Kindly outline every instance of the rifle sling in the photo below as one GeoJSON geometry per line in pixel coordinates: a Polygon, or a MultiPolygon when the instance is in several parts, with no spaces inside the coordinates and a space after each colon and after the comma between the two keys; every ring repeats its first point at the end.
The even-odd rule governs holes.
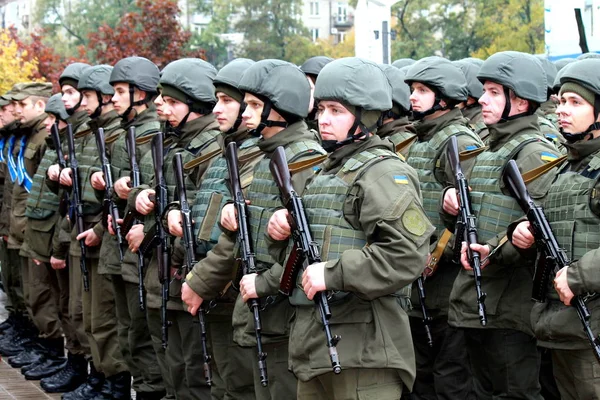
{"type": "Polygon", "coordinates": [[[426,266],[423,274],[426,278],[434,274],[438,266],[438,264],[443,254],[444,250],[448,244],[454,233],[445,228],[438,240],[435,248],[431,255],[430,261],[426,266]]]}
{"type": "Polygon", "coordinates": [[[222,154],[222,150],[220,149],[216,149],[216,150],[200,156],[184,164],[183,168],[186,170],[191,169],[217,156],[218,155],[222,154]]]}
{"type": "Polygon", "coordinates": [[[566,154],[554,160],[533,169],[522,174],[522,177],[525,184],[529,183],[534,180],[543,175],[567,159],[566,154]]]}

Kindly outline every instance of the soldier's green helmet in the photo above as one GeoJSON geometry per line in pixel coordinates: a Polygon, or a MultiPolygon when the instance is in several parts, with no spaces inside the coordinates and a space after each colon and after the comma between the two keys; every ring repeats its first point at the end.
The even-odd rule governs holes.
{"type": "Polygon", "coordinates": [[[406,66],[409,66],[415,63],[416,61],[410,58],[402,58],[394,61],[391,65],[396,68],[400,69],[406,66]]]}
{"type": "Polygon", "coordinates": [[[316,83],[314,96],[317,101],[337,101],[346,107],[355,117],[354,123],[348,132],[347,138],[341,142],[331,141],[323,141],[323,147],[329,151],[333,151],[339,147],[357,140],[367,139],[369,132],[374,132],[382,113],[391,109],[393,105],[392,100],[392,88],[387,77],[378,64],[368,60],[355,57],[349,57],[336,60],[326,65],[320,73],[316,83]],[[360,132],[356,133],[358,127],[360,132]]]}
{"type": "Polygon", "coordinates": [[[58,93],[51,96],[48,100],[45,107],[45,113],[54,115],[58,119],[66,122],[69,117],[65,108],[64,104],[62,100],[62,93],[58,93]]]}
{"type": "Polygon", "coordinates": [[[246,70],[255,63],[253,60],[242,58],[238,58],[233,60],[219,70],[214,80],[215,92],[217,93],[221,92],[234,99],[240,104],[240,108],[237,119],[228,132],[229,133],[236,132],[242,122],[242,115],[246,107],[246,105],[243,100],[244,95],[238,88],[241,79],[246,70]]]}
{"type": "Polygon", "coordinates": [[[114,66],[110,76],[109,82],[113,87],[118,83],[127,83],[129,87],[130,101],[129,108],[121,115],[126,119],[134,106],[147,104],[152,101],[157,91],[160,73],[158,67],[152,62],[144,57],[133,56],[119,60],[114,66]],[[134,88],[136,87],[142,91],[146,92],[145,99],[135,102],[134,99],[134,88]]]}
{"type": "Polygon", "coordinates": [[[483,65],[484,60],[474,57],[468,57],[461,60],[462,61],[471,62],[469,63],[473,64],[479,68],[483,65]]]}
{"type": "Polygon", "coordinates": [[[477,79],[477,74],[480,68],[477,64],[471,61],[466,59],[455,61],[452,63],[458,66],[464,75],[467,83],[468,96],[478,100],[482,96],[483,92],[483,86],[481,82],[477,79]]]}
{"type": "Polygon", "coordinates": [[[333,58],[328,57],[324,56],[316,56],[310,58],[303,63],[300,68],[307,76],[311,76],[314,82],[324,66],[333,61],[333,58]]]}
{"type": "Polygon", "coordinates": [[[307,116],[310,102],[310,88],[307,78],[300,68],[288,62],[274,59],[266,59],[255,63],[247,69],[239,83],[238,87],[242,92],[254,95],[264,102],[260,125],[255,129],[254,134],[259,135],[265,127],[270,127],[274,126],[285,127],[307,116]],[[286,122],[267,120],[272,108],[284,118],[286,122]]]}
{"type": "Polygon", "coordinates": [[[547,98],[548,100],[553,93],[554,95],[554,83],[558,71],[555,64],[553,63],[544,56],[535,56],[541,63],[544,70],[546,74],[548,87],[547,98]]]}
{"type": "Polygon", "coordinates": [[[557,69],[557,71],[559,71],[567,65],[577,60],[573,58],[564,58],[554,61],[554,63],[557,69]]]}
{"type": "Polygon", "coordinates": [[[80,92],[85,91],[95,91],[98,101],[98,106],[90,116],[93,119],[100,116],[102,107],[111,102],[105,103],[103,100],[102,95],[114,95],[114,88],[109,82],[110,77],[113,67],[108,65],[98,65],[87,68],[81,75],[77,87],[80,92]]]}
{"type": "Polygon", "coordinates": [[[587,52],[589,53],[584,53],[577,57],[577,60],[592,59],[596,58],[600,58],[600,54],[599,53],[591,52],[587,52]]]}
{"type": "Polygon", "coordinates": [[[387,77],[392,90],[392,102],[393,104],[392,109],[385,112],[384,118],[392,118],[396,119],[408,115],[411,107],[410,100],[410,88],[404,81],[405,73],[399,69],[388,64],[380,64],[379,66],[387,77]]]}
{"type": "MultiPolygon", "coordinates": [[[[89,64],[83,63],[72,63],[66,67],[59,77],[59,84],[61,88],[66,85],[72,86],[74,89],[78,90],[78,83],[84,71],[91,67],[89,64]]],[[[81,95],[79,101],[75,106],[66,110],[69,115],[73,115],[80,106],[81,102],[81,95]]]]}
{"type": "Polygon", "coordinates": [[[430,115],[439,110],[451,109],[459,103],[467,100],[468,96],[467,81],[462,71],[450,61],[444,58],[435,56],[431,56],[422,59],[411,65],[406,74],[405,81],[409,86],[416,82],[423,84],[436,93],[434,105],[428,110],[420,112],[413,112],[414,118],[421,121],[425,116],[430,115]],[[445,108],[440,104],[443,99],[446,104],[445,108]]]}
{"type": "Polygon", "coordinates": [[[506,121],[509,117],[511,106],[509,89],[513,91],[517,97],[530,101],[530,105],[527,114],[533,114],[539,105],[547,100],[547,91],[548,85],[545,71],[541,63],[536,57],[529,54],[513,51],[505,51],[496,53],[488,58],[482,66],[477,76],[480,81],[485,84],[486,81],[494,82],[504,87],[505,103],[505,107],[500,121],[506,121]]]}
{"type": "MultiPolygon", "coordinates": [[[[594,58],[588,58],[571,63],[559,72],[560,88],[560,94],[567,92],[576,93],[593,106],[594,110],[595,121],[597,120],[600,115],[600,59],[594,58]]],[[[588,136],[593,136],[591,132],[594,130],[600,130],[600,122],[595,122],[584,132],[580,133],[568,133],[562,132],[566,139],[571,142],[580,140],[588,136]]]]}

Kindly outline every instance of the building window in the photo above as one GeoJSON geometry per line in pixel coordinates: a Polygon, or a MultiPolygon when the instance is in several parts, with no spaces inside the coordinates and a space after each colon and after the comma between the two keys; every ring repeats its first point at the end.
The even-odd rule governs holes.
{"type": "Polygon", "coordinates": [[[344,32],[339,32],[338,35],[338,43],[342,43],[344,42],[346,33],[344,32]]]}
{"type": "Polygon", "coordinates": [[[313,42],[316,42],[319,37],[319,29],[317,28],[313,28],[309,31],[311,32],[311,37],[313,42]]]}
{"type": "Polygon", "coordinates": [[[344,3],[338,2],[337,9],[337,22],[338,22],[342,23],[347,21],[347,10],[348,6],[347,3],[344,3]]]}
{"type": "Polygon", "coordinates": [[[311,1],[310,4],[310,15],[313,16],[318,16],[319,14],[319,1],[311,1]]]}

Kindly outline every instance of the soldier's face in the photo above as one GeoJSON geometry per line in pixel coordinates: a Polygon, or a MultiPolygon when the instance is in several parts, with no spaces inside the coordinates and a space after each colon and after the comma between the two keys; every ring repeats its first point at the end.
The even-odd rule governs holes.
{"type": "Polygon", "coordinates": [[[506,104],[506,100],[503,86],[494,82],[486,81],[483,88],[483,94],[479,100],[482,107],[482,114],[483,120],[486,125],[490,125],[498,123],[502,116],[506,104]]]}
{"type": "Polygon", "coordinates": [[[53,114],[48,113],[47,116],[44,121],[44,125],[47,132],[50,134],[52,125],[54,124],[56,120],[56,116],[53,114]]]}
{"type": "Polygon", "coordinates": [[[413,111],[420,112],[424,112],[432,108],[435,102],[435,94],[430,88],[423,84],[418,82],[413,82],[411,85],[411,91],[410,100],[412,107],[413,111]]]}
{"type": "Polygon", "coordinates": [[[557,108],[556,112],[558,116],[560,126],[565,133],[574,133],[585,132],[595,121],[593,106],[576,93],[570,92],[564,92],[560,98],[560,103],[557,108]]]}
{"type": "Polygon", "coordinates": [[[179,125],[189,112],[189,106],[186,104],[169,96],[163,96],[164,103],[163,110],[164,116],[171,125],[171,126],[175,127],[179,126],[179,125]]]}
{"type": "Polygon", "coordinates": [[[14,111],[14,107],[13,103],[9,103],[9,104],[4,106],[0,108],[0,121],[3,127],[9,124],[15,120],[14,111]]]}
{"type": "Polygon", "coordinates": [[[83,90],[81,93],[82,97],[81,104],[81,108],[86,111],[89,116],[98,108],[100,104],[99,105],[98,97],[95,91],[89,90],[83,90]]]}
{"type": "Polygon", "coordinates": [[[320,133],[323,140],[329,140],[342,141],[348,137],[348,133],[355,121],[355,116],[340,103],[335,101],[324,101],[319,101],[317,112],[320,133]]]}
{"type": "Polygon", "coordinates": [[[154,101],[154,103],[156,106],[156,110],[160,121],[166,121],[166,119],[163,110],[165,106],[165,103],[163,98],[161,94],[159,94],[154,101]]]}
{"type": "Polygon", "coordinates": [[[35,101],[31,96],[20,101],[16,102],[15,112],[18,119],[23,123],[31,121],[40,115],[43,109],[40,110],[40,106],[39,101],[35,101]]]}
{"type": "Polygon", "coordinates": [[[129,108],[130,104],[129,83],[116,83],[113,85],[115,92],[111,100],[115,110],[120,116],[129,108]]]}
{"type": "Polygon", "coordinates": [[[241,104],[236,100],[222,92],[218,92],[216,95],[217,99],[217,102],[213,110],[221,132],[227,132],[233,127],[238,117],[241,104]]]}
{"type": "Polygon", "coordinates": [[[242,115],[243,120],[245,124],[248,129],[256,129],[259,125],[261,120],[261,116],[264,106],[264,102],[257,97],[249,93],[246,93],[244,99],[247,106],[242,115]]]}
{"type": "Polygon", "coordinates": [[[76,106],[79,102],[81,98],[80,92],[70,85],[63,85],[61,89],[62,95],[62,100],[64,105],[67,110],[71,109],[76,106]]]}

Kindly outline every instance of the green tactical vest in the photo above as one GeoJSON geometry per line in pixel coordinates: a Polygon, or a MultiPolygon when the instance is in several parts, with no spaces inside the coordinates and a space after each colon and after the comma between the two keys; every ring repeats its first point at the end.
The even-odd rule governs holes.
{"type": "MultiPolygon", "coordinates": [[[[267,245],[264,238],[268,222],[276,208],[282,207],[280,196],[280,192],[275,182],[272,177],[269,166],[270,162],[270,158],[264,158],[255,166],[253,180],[248,189],[247,198],[250,202],[248,206],[250,230],[257,262],[257,267],[258,271],[263,271],[270,268],[275,262],[268,252],[267,245]]],[[[313,156],[326,154],[318,142],[310,140],[294,142],[285,147],[286,158],[288,163],[292,163],[306,156],[313,156]]]]}
{"type": "Polygon", "coordinates": [[[386,138],[389,140],[396,146],[401,143],[415,136],[415,134],[408,131],[400,131],[393,134],[386,138]]]}
{"type": "Polygon", "coordinates": [[[49,218],[55,214],[58,210],[60,202],[59,196],[47,188],[45,184],[47,177],[46,173],[49,167],[56,163],[57,155],[55,150],[47,148],[36,172],[33,177],[32,189],[27,199],[26,206],[26,210],[25,214],[27,218],[38,220],[44,220],[49,218]]]}
{"type": "Polygon", "coordinates": [[[501,232],[505,231],[510,223],[523,216],[523,211],[516,201],[512,197],[503,194],[500,186],[502,174],[505,167],[518,153],[526,144],[540,141],[539,135],[529,134],[523,134],[511,140],[495,152],[487,151],[480,154],[475,160],[475,164],[470,175],[469,184],[471,188],[470,195],[474,212],[477,217],[477,225],[479,242],[484,243],[491,239],[501,232]]]}
{"type": "MultiPolygon", "coordinates": [[[[562,171],[552,185],[544,201],[544,210],[559,244],[565,251],[571,261],[576,261],[589,251],[597,249],[600,242],[600,218],[590,209],[590,202],[593,197],[597,196],[595,187],[600,179],[600,153],[597,153],[591,160],[588,166],[582,172],[574,172],[562,171]]],[[[550,287],[546,295],[553,300],[559,300],[558,293],[550,287]]],[[[548,286],[552,286],[551,279],[548,286]]]]}
{"type": "Polygon", "coordinates": [[[95,191],[91,185],[90,177],[92,168],[100,169],[101,167],[94,134],[90,132],[81,138],[80,146],[76,154],[79,165],[79,177],[81,188],[81,196],[83,204],[83,211],[84,215],[98,215],[102,210],[102,203],[98,198],[95,191]]]}
{"type": "MultiPolygon", "coordinates": [[[[221,233],[222,232],[218,224],[220,217],[220,212],[225,204],[231,197],[229,189],[226,182],[229,176],[226,158],[222,156],[213,162],[205,174],[201,185],[199,189],[196,193],[196,197],[191,209],[192,218],[195,222],[194,227],[194,234],[197,239],[197,254],[205,255],[216,244],[221,233]]],[[[237,149],[241,151],[246,151],[256,146],[259,138],[251,138],[244,141],[237,149]]]]}
{"type": "MultiPolygon", "coordinates": [[[[324,261],[340,258],[343,252],[353,249],[361,249],[368,245],[368,240],[364,232],[354,229],[344,217],[345,200],[354,186],[354,182],[373,165],[385,159],[393,158],[398,159],[397,155],[387,150],[375,148],[354,155],[346,161],[338,173],[334,174],[320,174],[318,170],[303,194],[302,198],[313,240],[320,244],[321,257],[324,261]]],[[[294,305],[301,306],[314,305],[314,302],[308,300],[303,291],[296,288],[289,301],[294,305]]],[[[396,293],[400,303],[405,310],[410,308],[411,283],[396,293]]],[[[333,295],[331,302],[339,301],[350,294],[346,292],[338,292],[333,295]]]]}
{"type": "MultiPolygon", "coordinates": [[[[129,155],[126,146],[126,134],[121,136],[120,136],[114,144],[111,155],[111,164],[115,172],[114,180],[130,175],[129,155]]],[[[135,126],[135,135],[136,139],[146,136],[151,136],[158,132],[160,128],[160,123],[157,121],[149,121],[139,126],[135,126]]],[[[138,164],[140,166],[143,155],[147,154],[150,156],[149,152],[150,144],[140,144],[136,143],[136,153],[138,164]]],[[[143,179],[141,183],[147,182],[149,181],[143,179]]]]}
{"type": "Polygon", "coordinates": [[[479,136],[481,132],[487,129],[487,125],[482,121],[480,121],[474,124],[470,124],[470,128],[472,129],[475,134],[479,136]]]}
{"type": "Polygon", "coordinates": [[[412,144],[406,159],[407,163],[416,170],[419,179],[423,200],[423,208],[432,224],[436,227],[436,235],[445,229],[438,212],[439,207],[440,195],[443,191],[445,183],[441,183],[436,176],[441,159],[446,156],[442,153],[446,147],[446,144],[452,136],[469,135],[479,146],[483,147],[484,145],[480,138],[465,126],[453,124],[448,126],[437,132],[430,140],[422,142],[418,141],[412,144]]]}

